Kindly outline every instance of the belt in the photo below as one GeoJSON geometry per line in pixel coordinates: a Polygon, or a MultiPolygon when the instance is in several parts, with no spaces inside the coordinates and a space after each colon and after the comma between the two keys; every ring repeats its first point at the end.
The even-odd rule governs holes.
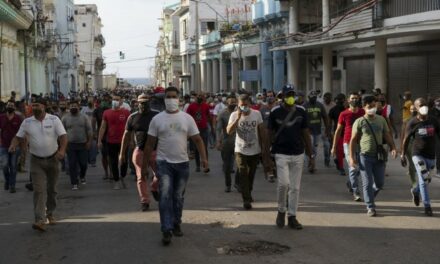
{"type": "Polygon", "coordinates": [[[33,154],[32,155],[33,157],[38,159],[45,160],[51,159],[55,156],[57,152],[56,152],[50,156],[46,157],[40,157],[33,154]]]}

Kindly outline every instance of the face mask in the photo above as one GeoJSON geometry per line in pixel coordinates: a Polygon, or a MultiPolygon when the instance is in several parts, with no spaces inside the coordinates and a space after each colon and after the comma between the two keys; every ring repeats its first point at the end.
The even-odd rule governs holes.
{"type": "Polygon", "coordinates": [[[230,111],[234,111],[235,110],[237,105],[233,104],[232,104],[228,106],[228,108],[230,111]]]}
{"type": "Polygon", "coordinates": [[[78,108],[70,108],[70,112],[71,114],[76,115],[78,112],[78,108]]]}
{"type": "Polygon", "coordinates": [[[242,112],[244,113],[248,113],[250,110],[250,108],[246,106],[241,106],[239,107],[242,112]]]}
{"type": "Polygon", "coordinates": [[[14,113],[15,109],[11,107],[7,107],[9,108],[6,108],[6,110],[9,114],[14,113]]]}
{"type": "Polygon", "coordinates": [[[222,97],[222,102],[226,102],[227,98],[228,97],[222,97]]]}
{"type": "Polygon", "coordinates": [[[377,108],[372,108],[367,110],[366,111],[367,115],[372,116],[376,114],[377,110],[377,108]]]}
{"type": "Polygon", "coordinates": [[[179,100],[177,99],[171,99],[173,98],[169,99],[167,98],[163,101],[165,101],[166,110],[169,112],[176,112],[178,109],[179,104],[179,100]]]}
{"type": "Polygon", "coordinates": [[[117,101],[113,100],[112,103],[112,108],[115,109],[119,107],[120,105],[119,101],[117,101]]]}
{"type": "Polygon", "coordinates": [[[41,116],[42,112],[42,110],[40,109],[32,109],[32,112],[35,117],[37,117],[41,116]]]}
{"type": "Polygon", "coordinates": [[[295,97],[291,96],[286,98],[285,97],[284,101],[288,106],[292,106],[294,105],[296,100],[295,101],[295,97]]]}
{"type": "Polygon", "coordinates": [[[419,113],[424,116],[428,115],[429,110],[428,106],[424,106],[419,109],[419,113]]]}

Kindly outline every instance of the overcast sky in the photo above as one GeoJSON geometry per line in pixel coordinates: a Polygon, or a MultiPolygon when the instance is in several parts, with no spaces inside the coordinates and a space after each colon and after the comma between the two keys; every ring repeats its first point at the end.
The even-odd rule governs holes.
{"type": "Polygon", "coordinates": [[[106,45],[103,50],[103,53],[107,66],[105,73],[118,73],[120,77],[127,78],[144,78],[149,77],[149,68],[155,64],[153,59],[121,63],[111,63],[119,61],[119,51],[123,51],[126,56],[125,60],[141,59],[142,58],[155,56],[155,49],[147,46],[156,46],[159,36],[158,26],[160,22],[158,19],[161,14],[162,6],[170,4],[180,2],[180,0],[74,0],[75,4],[96,4],[104,26],[102,30],[106,41],[106,45]]]}

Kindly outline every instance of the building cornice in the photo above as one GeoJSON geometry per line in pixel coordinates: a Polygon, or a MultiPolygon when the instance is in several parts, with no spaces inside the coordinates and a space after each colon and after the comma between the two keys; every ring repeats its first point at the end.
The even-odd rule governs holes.
{"type": "Polygon", "coordinates": [[[0,21],[5,22],[11,23],[14,26],[19,29],[28,29],[32,24],[33,20],[30,16],[15,8],[8,3],[7,4],[4,0],[0,0],[0,21]]]}

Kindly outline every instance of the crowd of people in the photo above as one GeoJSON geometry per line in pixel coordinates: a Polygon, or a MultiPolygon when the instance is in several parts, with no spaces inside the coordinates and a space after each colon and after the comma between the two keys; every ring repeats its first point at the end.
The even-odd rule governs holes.
{"type": "Polygon", "coordinates": [[[5,179],[4,189],[15,194],[17,171],[25,171],[25,162],[29,161],[30,181],[25,187],[34,192],[34,230],[45,231],[48,225],[57,224],[54,216],[57,200],[57,184],[60,170],[69,175],[72,191],[79,191],[87,182],[87,168],[96,166],[99,152],[103,169],[103,179],[113,181],[113,190],[126,189],[125,179],[130,169],[135,176],[142,212],[150,209],[150,191],[159,203],[159,209],[163,244],[168,245],[174,236],[183,236],[181,226],[185,191],[190,172],[189,160],[195,159],[195,172],[210,173],[207,153],[218,150],[221,154],[226,194],[235,189],[241,193],[244,210],[251,210],[254,200],[252,194],[257,167],[261,164],[266,180],[276,183],[278,210],[275,223],[280,229],[286,225],[293,229],[303,229],[297,217],[301,180],[304,168],[311,174],[317,171],[316,157],[321,148],[325,167],[332,167],[334,162],[337,173],[348,178],[345,183],[354,201],[364,201],[369,217],[377,216],[375,199],[385,184],[386,166],[390,154],[394,159],[400,154],[401,163],[410,177],[412,200],[417,207],[422,202],[426,216],[433,216],[428,189],[432,177],[440,175],[440,135],[440,98],[417,98],[413,102],[410,92],[405,92],[402,105],[402,128],[399,132],[396,125],[398,118],[395,110],[386,100],[387,96],[377,89],[368,94],[364,91],[335,95],[314,90],[306,94],[286,84],[280,92],[266,91],[254,95],[246,91],[212,94],[192,92],[183,96],[176,87],[160,88],[137,92],[122,90],[89,94],[85,93],[53,96],[32,95],[30,104],[16,99],[13,93],[7,103],[0,103],[0,159],[5,179]]]}

